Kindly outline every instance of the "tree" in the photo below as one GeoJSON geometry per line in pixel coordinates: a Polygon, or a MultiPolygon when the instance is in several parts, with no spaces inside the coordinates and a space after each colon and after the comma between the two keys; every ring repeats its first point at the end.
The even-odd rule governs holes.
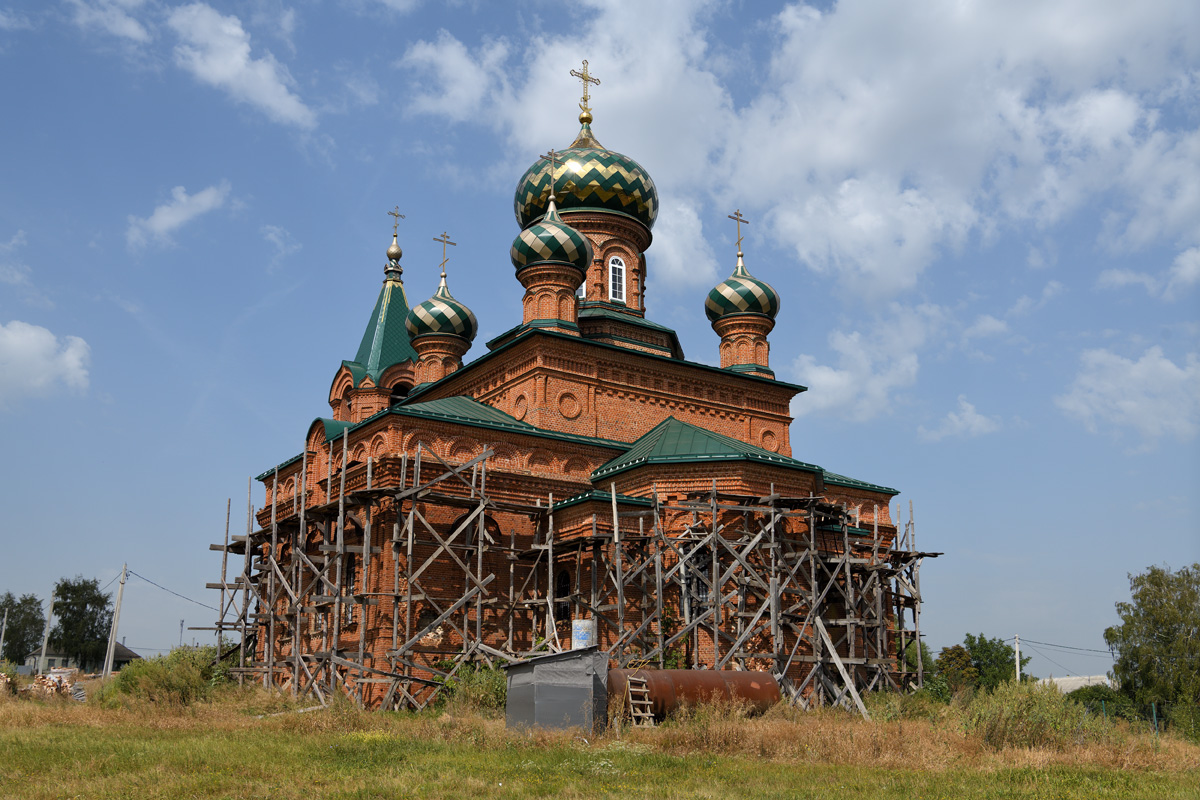
{"type": "Polygon", "coordinates": [[[42,604],[34,594],[27,594],[17,598],[10,592],[5,592],[0,599],[0,621],[8,611],[7,626],[4,638],[4,646],[0,657],[16,664],[23,663],[25,657],[39,645],[44,628],[44,618],[42,604]]]}
{"type": "MultiPolygon", "coordinates": [[[[1015,679],[1015,650],[999,638],[989,639],[981,633],[978,637],[970,634],[965,635],[964,646],[970,655],[971,663],[977,674],[976,687],[991,692],[1003,682],[1015,679]]],[[[1022,657],[1021,662],[1023,676],[1025,666],[1032,657],[1022,657]]]]}
{"type": "Polygon", "coordinates": [[[956,693],[963,689],[975,687],[978,680],[978,672],[972,663],[970,653],[960,644],[942,649],[936,661],[937,672],[946,682],[950,693],[956,693]]]}
{"type": "Polygon", "coordinates": [[[1138,575],[1130,574],[1131,602],[1116,602],[1116,609],[1122,623],[1104,630],[1105,640],[1115,659],[1113,671],[1122,692],[1140,703],[1195,703],[1200,700],[1200,562],[1178,570],[1155,566],[1138,575]]]}
{"type": "Polygon", "coordinates": [[[97,579],[85,579],[80,575],[73,579],[62,579],[56,584],[54,609],[55,625],[51,633],[51,641],[55,647],[74,659],[81,669],[97,668],[102,665],[106,650],[112,615],[110,595],[102,593],[97,579]]]}

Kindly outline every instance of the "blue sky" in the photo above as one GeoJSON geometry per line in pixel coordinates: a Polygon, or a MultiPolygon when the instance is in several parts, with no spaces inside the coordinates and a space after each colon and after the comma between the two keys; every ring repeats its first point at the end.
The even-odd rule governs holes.
{"type": "MultiPolygon", "coordinates": [[[[778,377],[811,387],[793,403],[795,457],[902,490],[892,513],[914,506],[920,547],[946,553],[924,569],[925,633],[935,651],[972,632],[1100,650],[1131,571],[1200,561],[1200,9],[1194,2],[833,3],[607,2],[484,4],[384,0],[212,3],[100,0],[0,3],[0,420],[4,509],[0,589],[46,596],[57,577],[81,574],[109,583],[122,564],[178,593],[215,605],[203,583],[215,580],[227,497],[233,497],[235,531],[245,527],[246,479],[299,451],[308,422],[322,413],[339,360],[352,357],[376,297],[396,204],[410,301],[435,291],[442,230],[451,235],[450,287],[480,318],[480,344],[519,321],[521,292],[506,254],[516,232],[511,190],[537,154],[569,144],[577,129],[578,83],[567,74],[585,58],[602,83],[592,91],[596,138],[639,161],[656,180],[663,204],[648,257],[650,318],[677,328],[688,358],[715,364],[717,340],[701,311],[705,293],[733,269],[735,229],[725,216],[740,208],[747,218],[746,265],[783,296],[771,358],[778,377]]],[[[211,613],[135,578],[127,588],[121,635],[143,653],[177,644],[180,624],[208,625],[211,613]]],[[[1103,673],[1111,663],[1102,655],[1039,648],[1031,668],[1037,675],[1103,673]]]]}

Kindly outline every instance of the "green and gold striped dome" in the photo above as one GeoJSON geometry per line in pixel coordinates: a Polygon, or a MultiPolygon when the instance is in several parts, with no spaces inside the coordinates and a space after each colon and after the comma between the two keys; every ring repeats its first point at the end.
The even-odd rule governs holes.
{"type": "Polygon", "coordinates": [[[517,271],[534,264],[557,263],[573,266],[582,272],[586,272],[593,258],[593,251],[589,238],[563,222],[556,211],[555,202],[551,200],[549,211],[542,220],[522,230],[513,243],[510,253],[511,260],[517,271]]]}
{"type": "Polygon", "coordinates": [[[411,338],[431,334],[456,335],[471,342],[477,334],[478,326],[475,316],[466,306],[452,297],[447,287],[445,273],[443,272],[438,290],[433,297],[413,307],[405,319],[405,326],[411,338]]]}
{"type": "MultiPolygon", "coordinates": [[[[603,148],[592,136],[590,125],[585,122],[573,144],[555,157],[560,160],[554,171],[554,187],[560,211],[585,210],[603,210],[625,214],[643,223],[648,229],[652,228],[658,214],[659,204],[656,187],[648,173],[635,161],[621,154],[603,148]]],[[[541,158],[525,172],[518,183],[514,200],[517,219],[523,230],[546,213],[551,189],[551,167],[548,159],[541,158]]]]}
{"type": "Polygon", "coordinates": [[[742,253],[739,251],[736,267],[732,275],[710,291],[705,303],[705,310],[710,321],[714,322],[729,315],[754,313],[765,315],[774,320],[779,310],[780,302],[778,293],[768,284],[751,276],[744,266],[742,253]]]}

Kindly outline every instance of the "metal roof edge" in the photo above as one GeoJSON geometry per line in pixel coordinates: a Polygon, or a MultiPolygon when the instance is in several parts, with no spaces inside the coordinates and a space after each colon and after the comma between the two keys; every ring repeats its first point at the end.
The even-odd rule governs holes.
{"type": "MultiPolygon", "coordinates": [[[[561,501],[550,508],[552,512],[568,507],[591,501],[611,503],[612,496],[611,492],[597,489],[592,489],[561,501]]],[[[646,507],[653,507],[653,502],[647,498],[639,497],[617,493],[617,500],[618,504],[646,507]]]]}
{"type": "Polygon", "coordinates": [[[294,456],[265,471],[253,479],[257,481],[263,481],[268,477],[274,474],[275,470],[281,470],[288,466],[301,460],[303,456],[303,452],[294,456]]]}
{"type": "Polygon", "coordinates": [[[867,482],[830,472],[822,469],[824,482],[831,485],[842,486],[846,488],[858,488],[893,495],[901,494],[900,490],[867,482]]]}

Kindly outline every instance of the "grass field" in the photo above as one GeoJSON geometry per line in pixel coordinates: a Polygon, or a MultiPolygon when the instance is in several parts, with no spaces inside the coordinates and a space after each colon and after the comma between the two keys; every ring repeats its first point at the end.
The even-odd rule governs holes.
{"type": "Polygon", "coordinates": [[[213,701],[183,707],[133,703],[109,709],[97,704],[0,698],[0,798],[475,798],[479,797],[760,798],[1146,798],[1200,798],[1200,747],[1177,739],[1118,730],[1103,741],[1052,748],[992,748],[947,719],[904,719],[869,723],[839,712],[803,713],[781,708],[761,718],[747,719],[735,709],[705,709],[652,730],[614,730],[592,741],[566,732],[509,732],[502,721],[463,709],[415,714],[370,714],[345,704],[318,711],[255,717],[288,708],[287,701],[261,693],[229,691],[213,701]]]}

